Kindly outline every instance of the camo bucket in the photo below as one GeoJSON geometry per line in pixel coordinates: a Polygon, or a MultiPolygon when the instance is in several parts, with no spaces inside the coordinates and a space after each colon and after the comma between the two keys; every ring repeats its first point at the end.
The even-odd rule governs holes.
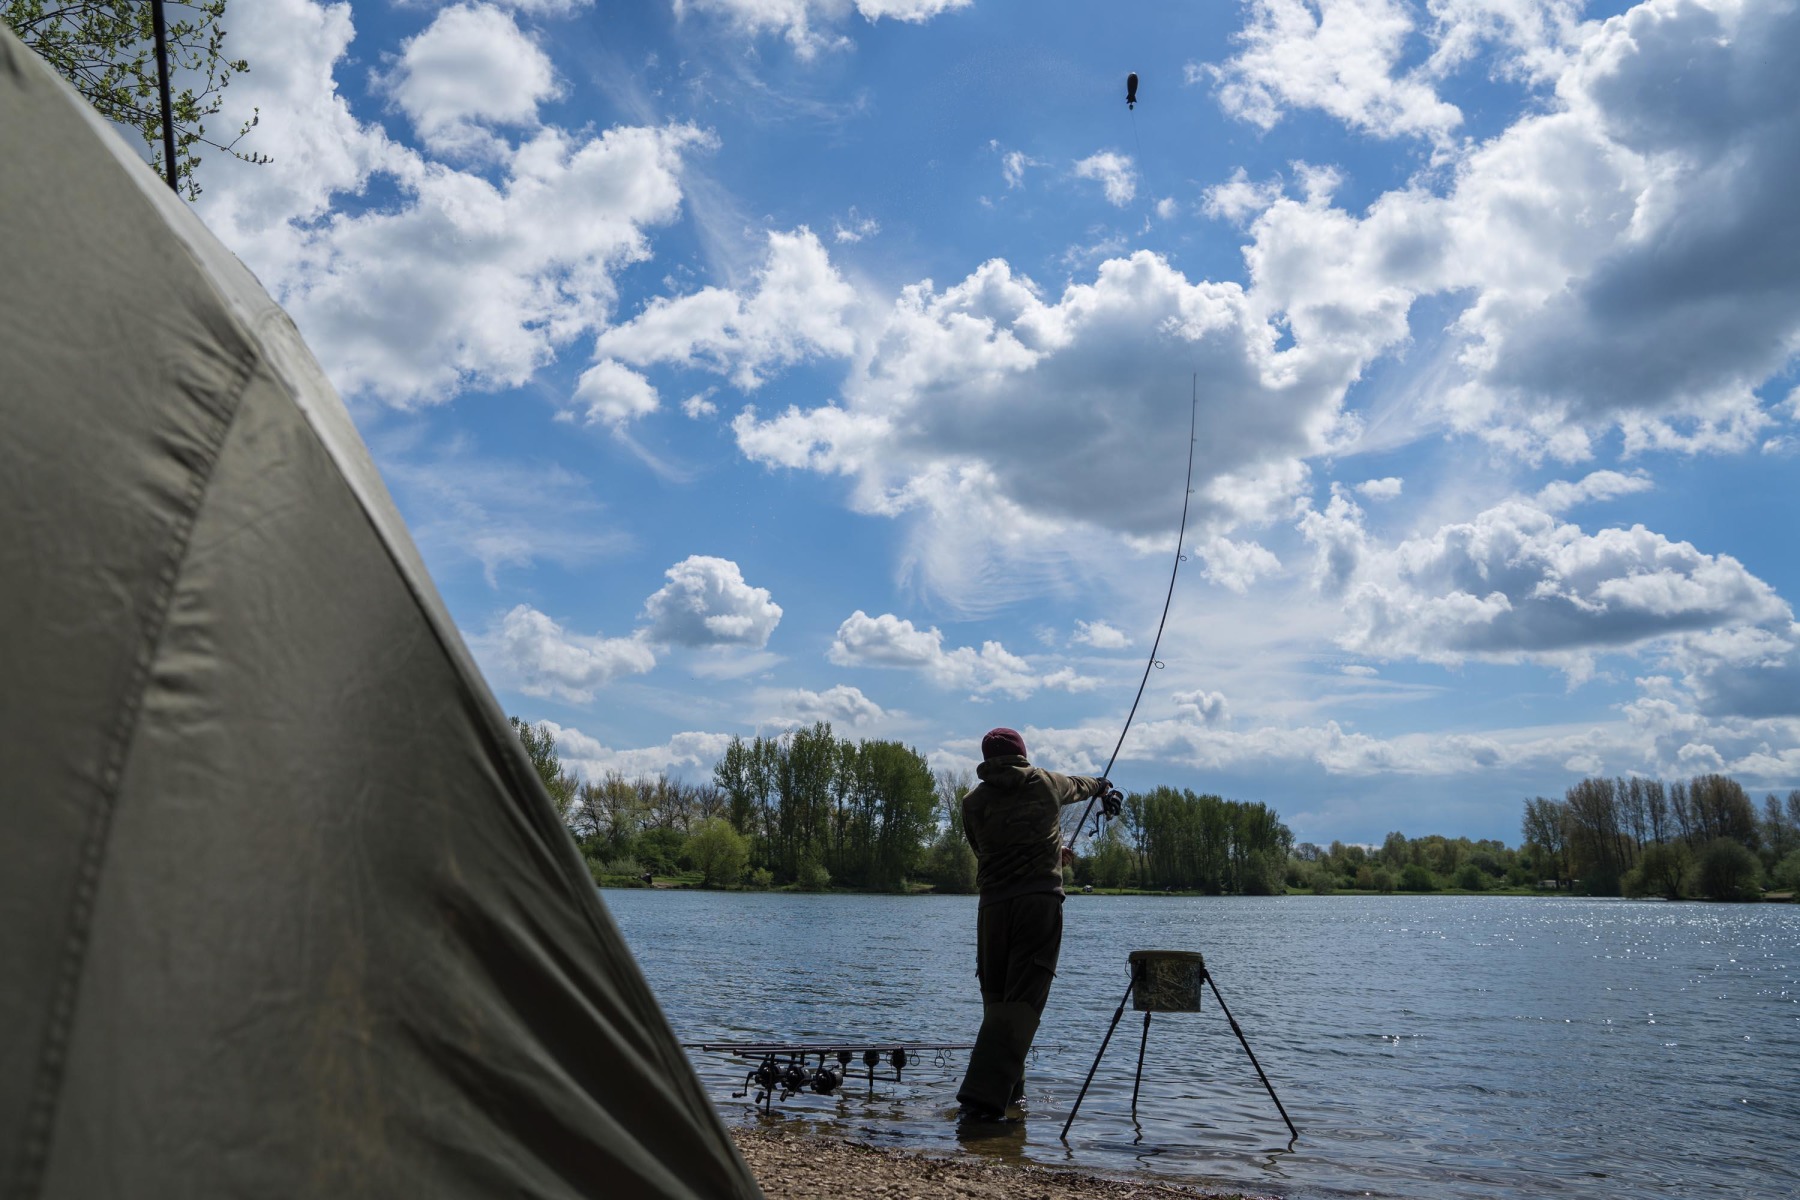
{"type": "Polygon", "coordinates": [[[1198,1012],[1201,1008],[1201,991],[1205,976],[1203,955],[1196,952],[1169,950],[1140,950],[1129,953],[1129,963],[1137,981],[1133,991],[1133,1007],[1137,1012],[1198,1012]]]}

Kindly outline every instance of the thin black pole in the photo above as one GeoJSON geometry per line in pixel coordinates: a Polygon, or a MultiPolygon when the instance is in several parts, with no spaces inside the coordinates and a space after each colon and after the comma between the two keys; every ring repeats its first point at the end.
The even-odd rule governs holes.
{"type": "Polygon", "coordinates": [[[166,180],[171,189],[179,193],[168,58],[164,0],[151,0],[155,49],[158,70],[166,180]]]}
{"type": "Polygon", "coordinates": [[[1061,1131],[1060,1138],[1066,1143],[1069,1130],[1095,1074],[1099,1064],[1122,1017],[1124,1009],[1138,981],[1138,974],[1136,968],[1132,972],[1131,980],[1116,1010],[1106,1035],[1061,1131]]]}
{"type": "Polygon", "coordinates": [[[1206,981],[1211,987],[1234,1033],[1238,1038],[1263,1084],[1277,1107],[1292,1136],[1297,1139],[1298,1132],[1250,1047],[1240,1027],[1226,1005],[1209,970],[1205,974],[1206,981]]]}
{"type": "Polygon", "coordinates": [[[1143,1065],[1147,1047],[1147,1040],[1152,1012],[1146,1009],[1144,1016],[1139,1055],[1137,1063],[1131,1106],[1131,1113],[1134,1124],[1136,1123],[1138,1097],[1141,1086],[1141,1080],[1143,1065]]]}

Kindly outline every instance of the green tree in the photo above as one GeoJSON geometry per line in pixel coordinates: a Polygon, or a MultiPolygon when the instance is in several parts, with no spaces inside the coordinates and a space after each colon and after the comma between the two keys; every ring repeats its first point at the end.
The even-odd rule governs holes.
{"type": "Polygon", "coordinates": [[[727,815],[734,829],[741,834],[749,834],[754,827],[755,795],[752,779],[750,746],[740,737],[733,736],[714,768],[714,784],[725,794],[727,815]]]}
{"type": "Polygon", "coordinates": [[[1543,797],[1526,801],[1522,827],[1523,841],[1532,851],[1533,860],[1537,865],[1540,877],[1547,873],[1560,887],[1563,877],[1563,866],[1566,843],[1566,807],[1563,803],[1543,797]]]}
{"type": "MultiPolygon", "coordinates": [[[[0,0],[0,19],[73,86],[104,118],[137,131],[149,146],[153,168],[163,172],[162,118],[154,44],[152,6],[144,0],[0,0]]],[[[266,156],[238,151],[237,146],[259,120],[257,113],[226,143],[207,136],[205,121],[220,112],[224,90],[232,78],[249,70],[246,60],[229,58],[224,52],[226,0],[167,0],[166,40],[171,74],[171,104],[175,135],[177,180],[190,200],[201,194],[196,177],[202,145],[259,165],[270,161],[266,156]],[[193,81],[177,89],[179,80],[193,81]]]]}
{"type": "Polygon", "coordinates": [[[869,799],[877,817],[868,885],[879,890],[900,891],[922,855],[926,833],[931,829],[936,801],[935,782],[928,764],[918,752],[896,741],[870,741],[862,743],[857,761],[859,785],[869,799]]]}
{"type": "Polygon", "coordinates": [[[956,894],[971,894],[976,888],[978,863],[974,852],[960,832],[944,829],[933,843],[927,855],[926,870],[937,891],[956,894]]]}
{"type": "Polygon", "coordinates": [[[824,891],[831,883],[831,875],[828,869],[815,857],[808,855],[801,861],[796,874],[796,882],[801,890],[812,892],[824,891]]]}
{"type": "Polygon", "coordinates": [[[563,772],[557,753],[554,736],[540,725],[531,725],[515,716],[509,718],[512,727],[525,749],[538,776],[548,792],[560,819],[565,825],[569,824],[574,806],[578,782],[574,777],[563,772]]]}
{"type": "Polygon", "coordinates": [[[633,853],[652,873],[669,874],[679,869],[683,861],[687,859],[686,846],[688,838],[677,829],[669,827],[657,827],[644,830],[633,842],[633,853]]]}
{"type": "Polygon", "coordinates": [[[1420,863],[1409,863],[1402,871],[1398,887],[1402,890],[1420,892],[1431,892],[1437,890],[1436,884],[1429,870],[1420,863]]]}
{"type": "Polygon", "coordinates": [[[1280,895],[1286,892],[1281,865],[1285,860],[1285,852],[1271,849],[1251,849],[1245,856],[1238,878],[1238,890],[1247,895],[1280,895]]]}
{"type": "Polygon", "coordinates": [[[1761,835],[1761,842],[1768,856],[1767,863],[1771,866],[1779,862],[1800,845],[1800,832],[1788,818],[1781,800],[1773,794],[1765,796],[1761,835]]]}
{"type": "Polygon", "coordinates": [[[1694,868],[1694,857],[1688,853],[1687,842],[1652,842],[1651,846],[1643,846],[1643,855],[1638,862],[1638,891],[1645,896],[1660,896],[1665,900],[1681,900],[1681,894],[1687,885],[1688,876],[1694,868]]]}
{"type": "Polygon", "coordinates": [[[1714,838],[1699,854],[1696,866],[1696,885],[1701,895],[1716,900],[1750,900],[1760,897],[1759,877],[1760,866],[1754,853],[1732,836],[1714,838]]]}
{"type": "Polygon", "coordinates": [[[748,841],[725,818],[715,817],[701,821],[687,839],[684,855],[702,875],[703,887],[727,886],[737,883],[744,875],[749,859],[748,841]]]}
{"type": "Polygon", "coordinates": [[[1776,886],[1792,891],[1800,891],[1800,850],[1795,850],[1784,857],[1776,866],[1771,874],[1772,881],[1776,886]]]}
{"type": "Polygon", "coordinates": [[[1097,886],[1108,888],[1120,888],[1129,882],[1134,865],[1134,857],[1116,824],[1109,822],[1105,830],[1092,844],[1090,852],[1090,870],[1093,881],[1097,886]]]}

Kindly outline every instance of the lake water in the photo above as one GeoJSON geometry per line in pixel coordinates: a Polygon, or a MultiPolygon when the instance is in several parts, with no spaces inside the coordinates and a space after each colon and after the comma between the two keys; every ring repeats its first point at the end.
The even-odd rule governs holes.
{"type": "MultiPolygon", "coordinates": [[[[727,1121],[804,1121],[869,1140],[946,1153],[978,1153],[1117,1175],[1143,1174],[1286,1196],[1493,1197],[1800,1196],[1800,908],[1515,897],[1073,898],[1067,902],[1062,960],[1028,1076],[1028,1117],[993,1137],[959,1143],[950,1113],[965,1056],[908,1070],[902,1083],[780,1101],[767,1119],[731,1095],[747,1068],[736,1059],[695,1053],[694,1062],[727,1121]],[[1209,992],[1202,1013],[1153,1017],[1136,1129],[1128,1112],[1142,1017],[1127,1010],[1065,1145],[1057,1135],[1128,982],[1126,956],[1131,949],[1198,949],[1301,1134],[1294,1143],[1209,992]]],[[[682,1040],[823,1039],[972,1042],[981,1011],[973,970],[975,899],[611,890],[602,893],[682,1040]]]]}

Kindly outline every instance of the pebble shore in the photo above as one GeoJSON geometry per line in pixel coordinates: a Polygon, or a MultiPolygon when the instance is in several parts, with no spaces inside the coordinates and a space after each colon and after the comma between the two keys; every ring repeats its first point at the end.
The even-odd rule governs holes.
{"type": "Polygon", "coordinates": [[[1113,1179],[1086,1173],[986,1159],[974,1154],[951,1159],[870,1145],[820,1134],[740,1126],[732,1128],[733,1137],[769,1200],[812,1200],[824,1196],[846,1200],[1252,1200],[1239,1193],[1210,1192],[1173,1184],[1113,1179]]]}

